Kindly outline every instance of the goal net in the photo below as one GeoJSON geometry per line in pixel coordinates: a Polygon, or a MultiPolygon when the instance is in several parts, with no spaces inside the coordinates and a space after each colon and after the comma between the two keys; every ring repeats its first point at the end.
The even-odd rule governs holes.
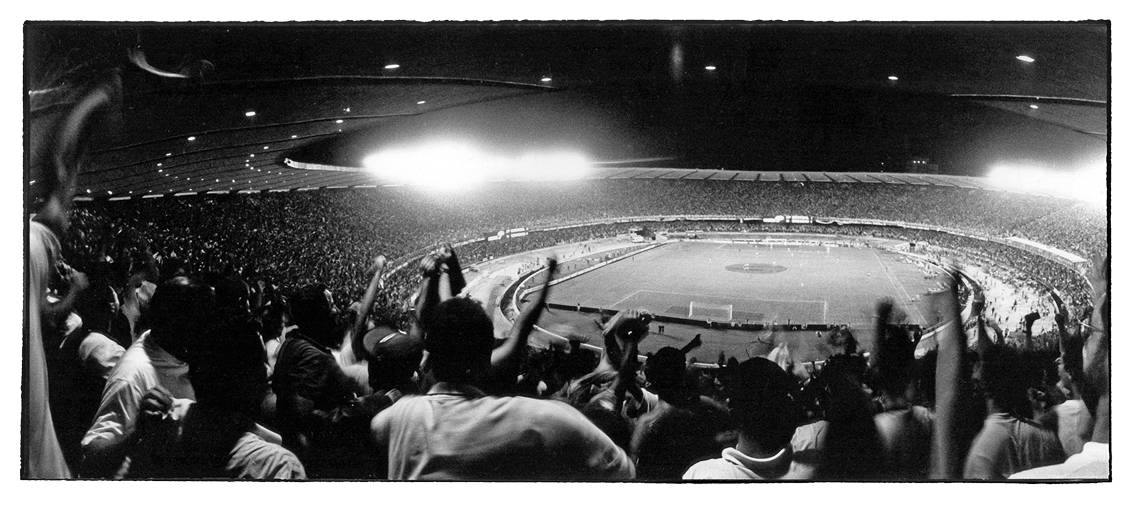
{"type": "Polygon", "coordinates": [[[703,303],[695,301],[690,301],[688,315],[689,318],[702,320],[709,319],[717,321],[727,321],[732,320],[733,314],[733,306],[730,304],[721,304],[703,303]]]}

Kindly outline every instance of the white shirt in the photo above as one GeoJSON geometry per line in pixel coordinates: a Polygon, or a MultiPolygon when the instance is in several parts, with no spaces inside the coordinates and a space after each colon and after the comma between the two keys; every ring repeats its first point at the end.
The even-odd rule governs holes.
{"type": "Polygon", "coordinates": [[[1105,443],[1087,442],[1080,453],[1074,454],[1061,464],[1030,469],[1010,475],[1010,480],[1088,480],[1093,479],[1106,480],[1110,478],[1110,469],[1109,465],[1110,453],[1110,445],[1105,443]]]}
{"type": "Polygon", "coordinates": [[[175,412],[184,411],[186,405],[195,398],[188,376],[188,365],[154,344],[149,343],[150,332],[146,331],[124,354],[118,364],[111,372],[103,393],[103,397],[92,426],[84,437],[81,444],[85,447],[96,439],[111,439],[118,445],[133,433],[142,397],[152,388],[160,385],[168,390],[174,399],[175,412]]]}
{"type": "Polygon", "coordinates": [[[502,480],[506,479],[565,480],[633,479],[634,467],[628,456],[582,414],[569,405],[560,402],[519,397],[487,397],[473,387],[438,383],[426,395],[404,397],[392,406],[379,413],[372,421],[372,435],[378,446],[387,452],[389,479],[406,480],[422,479],[437,480],[502,480]]]}
{"type": "Polygon", "coordinates": [[[92,332],[82,340],[78,348],[77,357],[87,370],[94,374],[99,376],[106,380],[114,369],[125,352],[124,348],[104,334],[97,332],[92,332]]]}

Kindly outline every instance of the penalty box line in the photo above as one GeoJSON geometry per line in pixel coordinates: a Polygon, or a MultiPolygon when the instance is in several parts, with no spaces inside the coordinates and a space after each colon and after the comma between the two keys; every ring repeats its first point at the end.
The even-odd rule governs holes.
{"type": "MultiPolygon", "coordinates": [[[[612,303],[607,307],[613,308],[622,303],[642,293],[651,294],[656,294],[675,295],[690,298],[689,302],[693,302],[692,298],[722,299],[736,301],[753,301],[775,303],[798,304],[819,304],[822,308],[822,313],[823,321],[827,322],[828,304],[828,300],[800,300],[778,299],[766,299],[743,297],[728,297],[705,294],[673,292],[657,290],[640,289],[632,292],[612,303]]],[[[735,310],[736,304],[733,304],[735,310]]]]}

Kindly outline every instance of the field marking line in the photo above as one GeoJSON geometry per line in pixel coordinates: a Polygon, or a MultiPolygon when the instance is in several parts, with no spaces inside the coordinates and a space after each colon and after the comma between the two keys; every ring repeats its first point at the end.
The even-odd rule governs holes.
{"type": "Polygon", "coordinates": [[[640,289],[632,292],[612,303],[607,307],[614,307],[618,304],[623,302],[633,297],[642,292],[647,290],[640,289]]]}
{"type": "Polygon", "coordinates": [[[872,252],[887,278],[895,290],[897,295],[903,296],[904,305],[908,310],[914,316],[916,320],[921,320],[923,326],[926,326],[927,322],[919,309],[911,301],[911,297],[909,293],[902,284],[886,267],[876,250],[872,250],[872,252]]]}
{"type": "Polygon", "coordinates": [[[675,292],[659,290],[642,289],[637,292],[655,293],[659,294],[676,295],[690,297],[702,297],[716,299],[722,299],[738,301],[750,301],[773,302],[787,303],[820,304],[825,304],[826,300],[801,300],[779,299],[771,299],[748,297],[734,297],[696,293],[688,292],[690,293],[675,292]]]}

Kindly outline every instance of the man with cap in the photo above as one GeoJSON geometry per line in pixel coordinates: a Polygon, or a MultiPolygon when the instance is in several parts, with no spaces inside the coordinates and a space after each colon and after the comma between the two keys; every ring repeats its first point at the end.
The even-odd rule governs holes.
{"type": "MultiPolygon", "coordinates": [[[[632,479],[634,467],[626,454],[584,416],[570,406],[559,402],[519,397],[498,397],[485,395],[479,386],[494,372],[494,364],[512,364],[539,316],[549,288],[549,276],[533,303],[519,315],[506,344],[495,349],[492,322],[478,302],[467,298],[451,298],[434,305],[427,314],[416,315],[423,322],[426,351],[425,373],[437,381],[424,396],[406,396],[372,419],[372,435],[383,456],[387,458],[388,479],[405,480],[573,480],[632,479]]],[[[424,277],[439,276],[438,270],[427,269],[424,277]]],[[[548,273],[557,265],[550,259],[548,273]]]]}
{"type": "Polygon", "coordinates": [[[684,480],[783,480],[808,478],[802,466],[798,466],[793,457],[793,450],[790,444],[799,418],[798,409],[792,396],[795,381],[776,364],[764,358],[756,357],[741,363],[735,370],[729,381],[729,404],[730,414],[739,432],[737,444],[733,447],[723,449],[720,457],[699,462],[691,466],[683,475],[684,480]]]}
{"type": "Polygon", "coordinates": [[[366,331],[369,320],[368,316],[383,285],[384,268],[387,264],[386,258],[382,254],[373,260],[374,269],[372,278],[359,304],[350,337],[350,346],[356,360],[362,360],[367,362],[368,383],[373,392],[383,393],[394,401],[404,395],[418,393],[417,385],[413,381],[423,356],[423,343],[418,333],[405,333],[384,325],[378,325],[366,331]]]}

